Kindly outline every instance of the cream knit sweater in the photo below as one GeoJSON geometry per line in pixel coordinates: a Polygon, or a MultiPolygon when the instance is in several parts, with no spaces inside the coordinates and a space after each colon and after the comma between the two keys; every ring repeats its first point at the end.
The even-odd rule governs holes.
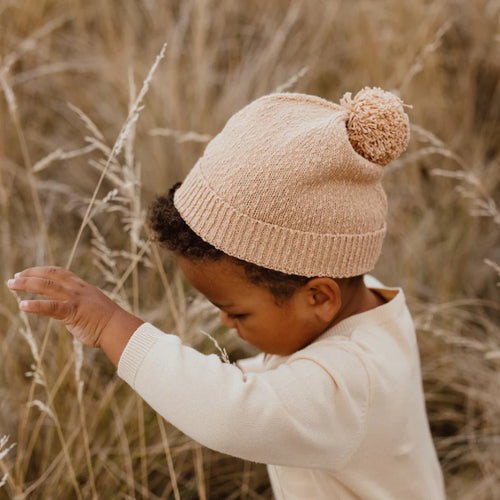
{"type": "Polygon", "coordinates": [[[422,387],[419,356],[414,327],[401,289],[378,289],[388,299],[387,303],[375,309],[347,318],[329,330],[307,347],[287,357],[262,355],[231,365],[222,363],[217,355],[206,356],[182,344],[177,336],[165,334],[149,324],[142,325],[132,336],[119,361],[118,374],[168,421],[203,445],[237,457],[267,464],[274,493],[278,500],[314,499],[419,500],[441,500],[445,498],[442,474],[429,430],[422,387]]]}

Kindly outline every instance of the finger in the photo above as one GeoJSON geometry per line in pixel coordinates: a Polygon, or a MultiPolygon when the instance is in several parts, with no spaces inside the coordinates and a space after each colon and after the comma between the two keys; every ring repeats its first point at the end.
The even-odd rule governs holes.
{"type": "Polygon", "coordinates": [[[15,278],[22,277],[37,277],[41,278],[57,280],[66,279],[70,277],[75,277],[74,273],[64,268],[55,266],[39,266],[28,268],[15,274],[15,278]]]}
{"type": "Polygon", "coordinates": [[[19,303],[20,309],[25,312],[48,316],[63,321],[69,318],[72,312],[72,307],[69,303],[51,300],[24,300],[19,303]]]}
{"type": "Polygon", "coordinates": [[[7,284],[10,289],[16,291],[23,291],[43,295],[49,298],[62,300],[62,299],[68,298],[69,294],[67,290],[59,283],[51,279],[32,277],[20,277],[8,280],[7,284]]]}

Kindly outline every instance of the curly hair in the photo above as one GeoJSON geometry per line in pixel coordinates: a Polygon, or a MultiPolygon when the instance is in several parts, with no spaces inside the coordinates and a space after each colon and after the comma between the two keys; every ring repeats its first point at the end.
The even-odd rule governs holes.
{"type": "Polygon", "coordinates": [[[205,241],[194,232],[181,217],[173,202],[174,194],[181,183],[176,183],[169,191],[167,195],[157,197],[150,206],[148,220],[153,239],[169,250],[190,260],[219,260],[224,257],[232,260],[243,268],[248,279],[253,284],[266,287],[277,301],[285,301],[291,297],[297,289],[306,284],[310,278],[302,276],[288,274],[266,268],[229,256],[205,241]]]}

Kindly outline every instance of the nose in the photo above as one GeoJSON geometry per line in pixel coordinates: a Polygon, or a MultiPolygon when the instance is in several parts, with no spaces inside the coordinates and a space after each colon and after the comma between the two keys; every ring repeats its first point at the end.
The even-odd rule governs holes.
{"type": "Polygon", "coordinates": [[[236,320],[233,319],[229,317],[227,313],[221,310],[220,315],[221,322],[229,328],[236,328],[236,320]]]}

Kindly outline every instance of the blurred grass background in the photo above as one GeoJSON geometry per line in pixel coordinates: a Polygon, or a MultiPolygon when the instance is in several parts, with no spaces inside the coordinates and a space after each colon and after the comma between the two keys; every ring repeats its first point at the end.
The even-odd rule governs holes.
{"type": "MultiPolygon", "coordinates": [[[[428,413],[450,499],[500,499],[500,344],[498,287],[500,264],[498,195],[500,178],[500,0],[355,0],[251,0],[122,0],[0,0],[0,275],[4,281],[23,267],[45,264],[66,265],[111,294],[116,300],[166,331],[174,331],[204,352],[215,351],[199,329],[215,334],[233,359],[252,351],[217,326],[217,313],[186,287],[168,255],[150,246],[143,226],[145,209],[154,196],[185,176],[203,150],[208,137],[215,135],[234,112],[259,96],[281,88],[316,94],[334,101],[367,85],[395,91],[411,106],[412,138],[408,152],[386,169],[385,184],[390,203],[389,232],[375,275],[388,285],[404,287],[418,328],[428,413]],[[130,122],[129,110],[164,42],[168,45],[150,84],[136,123],[130,122]],[[80,240],[76,237],[103,170],[105,175],[80,240]],[[112,149],[124,123],[129,123],[122,152],[115,156],[112,149]]],[[[0,291],[0,436],[10,436],[0,446],[0,498],[149,498],[272,498],[264,468],[203,449],[158,418],[115,374],[111,363],[98,351],[77,348],[61,326],[18,314],[15,297],[4,287],[0,291]]]]}

